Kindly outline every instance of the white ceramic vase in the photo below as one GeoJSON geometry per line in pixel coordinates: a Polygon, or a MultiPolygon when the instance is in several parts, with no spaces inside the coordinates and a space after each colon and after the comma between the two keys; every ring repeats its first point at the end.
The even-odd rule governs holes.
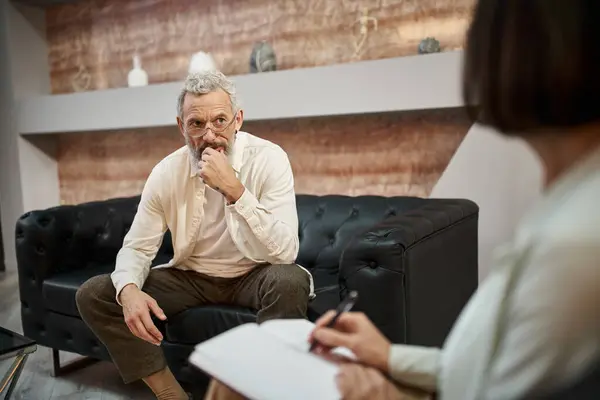
{"type": "Polygon", "coordinates": [[[141,65],[141,61],[137,53],[133,58],[133,69],[129,71],[128,78],[128,87],[135,87],[144,86],[148,85],[148,75],[145,70],[142,69],[141,65]]]}
{"type": "Polygon", "coordinates": [[[191,59],[188,72],[191,73],[206,71],[212,70],[216,70],[217,68],[216,64],[213,58],[210,53],[200,51],[194,54],[191,59]]]}

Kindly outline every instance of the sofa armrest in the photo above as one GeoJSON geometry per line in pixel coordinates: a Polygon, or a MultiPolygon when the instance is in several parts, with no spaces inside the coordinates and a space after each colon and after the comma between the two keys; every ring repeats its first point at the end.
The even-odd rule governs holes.
{"type": "Polygon", "coordinates": [[[478,285],[478,239],[477,230],[479,209],[476,204],[468,200],[429,199],[423,206],[379,223],[353,239],[342,254],[340,264],[340,284],[343,296],[348,290],[358,290],[359,300],[355,309],[364,312],[392,342],[429,346],[441,346],[460,312],[478,285]]]}
{"type": "Polygon", "coordinates": [[[39,210],[26,213],[16,223],[16,254],[20,278],[34,279],[39,286],[47,278],[59,273],[79,269],[94,265],[114,263],[116,255],[122,245],[123,239],[133,220],[138,204],[138,197],[87,203],[73,206],[60,206],[44,210],[39,210]]]}

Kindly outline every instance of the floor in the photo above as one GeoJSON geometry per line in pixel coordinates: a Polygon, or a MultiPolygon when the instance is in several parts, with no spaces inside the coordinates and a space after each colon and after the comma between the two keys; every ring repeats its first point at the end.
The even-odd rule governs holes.
{"type": "MultiPolygon", "coordinates": [[[[11,399],[28,400],[70,399],[93,400],[115,400],[134,399],[138,400],[153,399],[153,395],[142,383],[127,385],[123,383],[114,366],[107,362],[99,362],[85,368],[57,378],[52,377],[52,368],[51,349],[39,345],[37,351],[30,356],[11,399]]],[[[20,317],[20,310],[17,275],[15,272],[0,272],[0,325],[17,332],[22,333],[20,317]]],[[[0,379],[13,361],[12,360],[0,361],[0,379]]],[[[61,361],[67,361],[79,357],[73,354],[61,352],[61,361]]]]}

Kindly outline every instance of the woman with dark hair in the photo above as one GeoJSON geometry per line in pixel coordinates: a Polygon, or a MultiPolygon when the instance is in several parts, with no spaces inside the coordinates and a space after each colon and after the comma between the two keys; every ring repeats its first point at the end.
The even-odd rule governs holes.
{"type": "Polygon", "coordinates": [[[520,225],[513,239],[498,252],[493,269],[460,315],[442,350],[390,344],[363,315],[349,313],[340,318],[335,330],[321,327],[331,318],[331,312],[322,318],[311,338],[326,346],[349,346],[362,362],[373,369],[350,365],[340,375],[340,386],[348,398],[358,398],[363,389],[368,399],[378,398],[372,384],[377,382],[391,394],[395,391],[375,376],[387,373],[397,382],[434,392],[442,399],[512,399],[538,397],[567,385],[583,374],[600,355],[600,101],[600,0],[479,0],[467,35],[463,82],[465,102],[475,122],[490,126],[503,133],[522,137],[541,159],[546,174],[543,197],[531,214],[520,225]]]}
{"type": "MultiPolygon", "coordinates": [[[[545,171],[545,187],[543,197],[531,214],[519,226],[512,240],[499,250],[493,267],[457,320],[442,349],[390,344],[366,317],[359,313],[343,313],[332,330],[325,327],[334,314],[329,312],[319,320],[309,340],[318,343],[318,352],[325,353],[331,347],[344,346],[353,350],[360,362],[342,365],[338,385],[344,399],[390,399],[426,397],[434,394],[439,398],[456,400],[538,398],[567,386],[585,373],[600,356],[600,102],[600,0],[479,0],[467,37],[463,80],[465,101],[474,121],[492,127],[505,134],[522,137],[542,160],[545,171]],[[399,386],[419,390],[408,393],[399,386]]],[[[212,394],[218,394],[218,386],[213,385],[212,394]]]]}

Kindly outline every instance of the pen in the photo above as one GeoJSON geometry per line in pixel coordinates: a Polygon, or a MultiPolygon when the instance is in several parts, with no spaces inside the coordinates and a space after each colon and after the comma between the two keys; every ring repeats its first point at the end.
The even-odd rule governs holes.
{"type": "MultiPolygon", "coordinates": [[[[358,298],[358,291],[350,291],[344,300],[340,303],[336,309],[336,314],[326,326],[328,328],[334,327],[338,319],[342,313],[350,311],[354,306],[358,298]]],[[[316,340],[314,340],[309,349],[309,352],[312,352],[315,348],[317,344],[316,340]]]]}

